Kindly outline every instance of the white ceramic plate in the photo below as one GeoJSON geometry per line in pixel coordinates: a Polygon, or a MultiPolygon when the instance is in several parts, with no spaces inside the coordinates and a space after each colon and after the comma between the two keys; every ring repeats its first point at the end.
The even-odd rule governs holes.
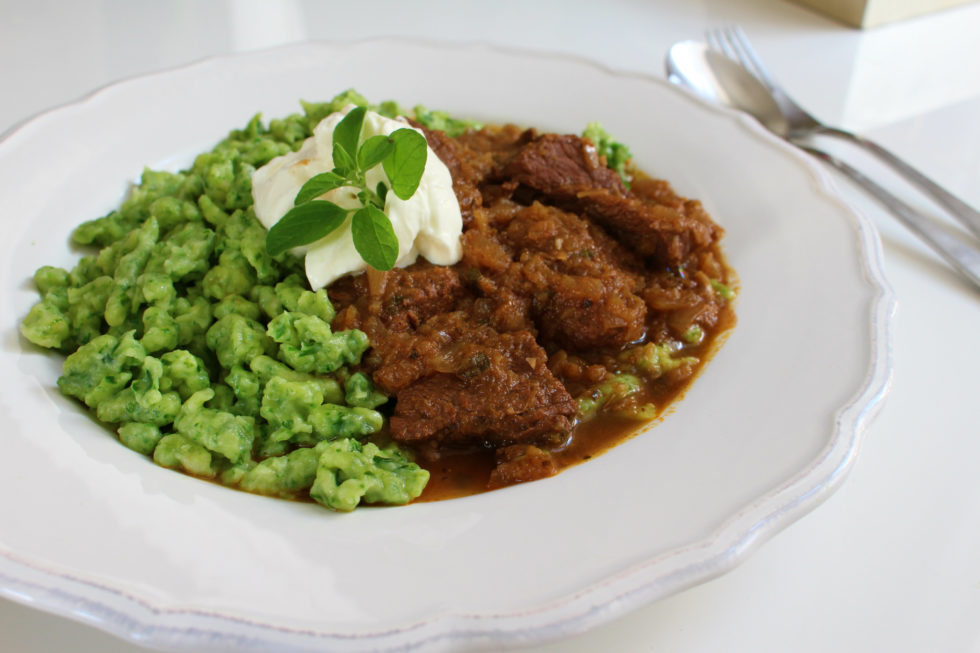
{"type": "Polygon", "coordinates": [[[26,123],[0,143],[3,323],[0,440],[0,588],[4,595],[155,647],[193,651],[408,650],[418,648],[501,647],[575,633],[731,569],[757,545],[819,504],[839,483],[855,457],[862,429],[888,384],[891,294],[882,278],[879,247],[872,227],[833,197],[820,170],[747,120],[707,105],[655,78],[614,73],[584,61],[488,48],[387,40],[345,44],[316,43],[218,59],[113,85],[26,123]],[[642,169],[672,181],[680,193],[701,199],[728,232],[725,247],[741,279],[737,327],[683,400],[658,426],[596,459],[550,479],[464,499],[336,515],[317,507],[232,491],[169,471],[126,449],[55,389],[61,359],[33,348],[17,334],[16,325],[36,298],[29,278],[39,264],[74,265],[67,238],[73,225],[114,208],[145,165],[178,169],[259,110],[273,118],[298,110],[298,99],[323,100],[350,86],[376,100],[393,98],[471,116],[575,133],[595,119],[630,144],[642,169]]]}

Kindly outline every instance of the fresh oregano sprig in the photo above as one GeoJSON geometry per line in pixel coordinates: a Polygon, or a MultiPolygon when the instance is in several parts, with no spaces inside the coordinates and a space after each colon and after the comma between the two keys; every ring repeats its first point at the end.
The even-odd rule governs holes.
{"type": "Polygon", "coordinates": [[[416,192],[425,168],[427,156],[427,144],[424,137],[411,128],[398,129],[388,135],[375,135],[360,142],[366,108],[356,106],[339,122],[333,132],[333,170],[311,177],[299,190],[292,208],[267,232],[266,247],[270,255],[276,256],[291,248],[315,242],[341,226],[351,216],[351,232],[355,248],[363,260],[378,270],[391,270],[397,260],[399,244],[390,220],[384,212],[386,195],[389,191],[405,201],[416,192]],[[355,188],[361,206],[348,209],[326,200],[314,199],[341,186],[355,188]],[[366,187],[365,173],[380,164],[390,183],[390,190],[382,180],[374,189],[366,187]]]}

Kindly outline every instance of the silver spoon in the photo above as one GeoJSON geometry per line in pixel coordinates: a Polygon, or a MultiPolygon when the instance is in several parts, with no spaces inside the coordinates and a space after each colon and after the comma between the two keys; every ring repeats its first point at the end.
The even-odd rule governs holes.
{"type": "Polygon", "coordinates": [[[677,44],[670,48],[666,61],[668,80],[691,89],[706,99],[743,111],[753,116],[769,130],[804,149],[834,167],[868,192],[883,204],[911,230],[929,245],[967,279],[980,289],[980,253],[953,237],[943,228],[847,164],[813,147],[794,142],[791,138],[789,124],[769,90],[749,71],[728,57],[700,43],[690,41],[677,44]]]}

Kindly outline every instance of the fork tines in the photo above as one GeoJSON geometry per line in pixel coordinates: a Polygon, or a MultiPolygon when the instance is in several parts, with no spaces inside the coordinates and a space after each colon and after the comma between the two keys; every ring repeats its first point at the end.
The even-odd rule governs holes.
{"type": "Polygon", "coordinates": [[[738,25],[709,31],[705,35],[707,44],[713,49],[722,53],[738,62],[767,86],[771,88],[777,86],[768,71],[762,62],[760,57],[752,46],[744,32],[738,25]]]}

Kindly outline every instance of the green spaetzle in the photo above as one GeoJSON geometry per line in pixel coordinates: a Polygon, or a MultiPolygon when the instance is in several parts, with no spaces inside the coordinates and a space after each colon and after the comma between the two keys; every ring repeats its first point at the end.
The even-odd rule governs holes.
{"type": "Polygon", "coordinates": [[[352,101],[363,105],[365,100],[350,90],[327,103],[303,103],[304,112],[263,124],[258,115],[180,172],[146,170],[119,208],[80,225],[72,234],[73,243],[89,250],[71,270],[42,265],[33,276],[40,298],[20,323],[21,334],[33,344],[67,354],[58,389],[83,403],[99,421],[109,424],[123,444],[167,467],[260,494],[290,498],[310,496],[330,509],[348,511],[361,502],[402,504],[418,496],[429,476],[400,449],[361,441],[382,431],[385,417],[377,410],[388,400],[356,366],[370,345],[365,334],[356,330],[334,332],[330,325],[336,313],[324,289],[313,292],[305,281],[301,261],[287,253],[272,258],[265,248],[266,231],[252,213],[251,174],[272,158],[298,149],[320,119],[352,101]],[[341,499],[329,484],[343,488],[341,499]]]}

